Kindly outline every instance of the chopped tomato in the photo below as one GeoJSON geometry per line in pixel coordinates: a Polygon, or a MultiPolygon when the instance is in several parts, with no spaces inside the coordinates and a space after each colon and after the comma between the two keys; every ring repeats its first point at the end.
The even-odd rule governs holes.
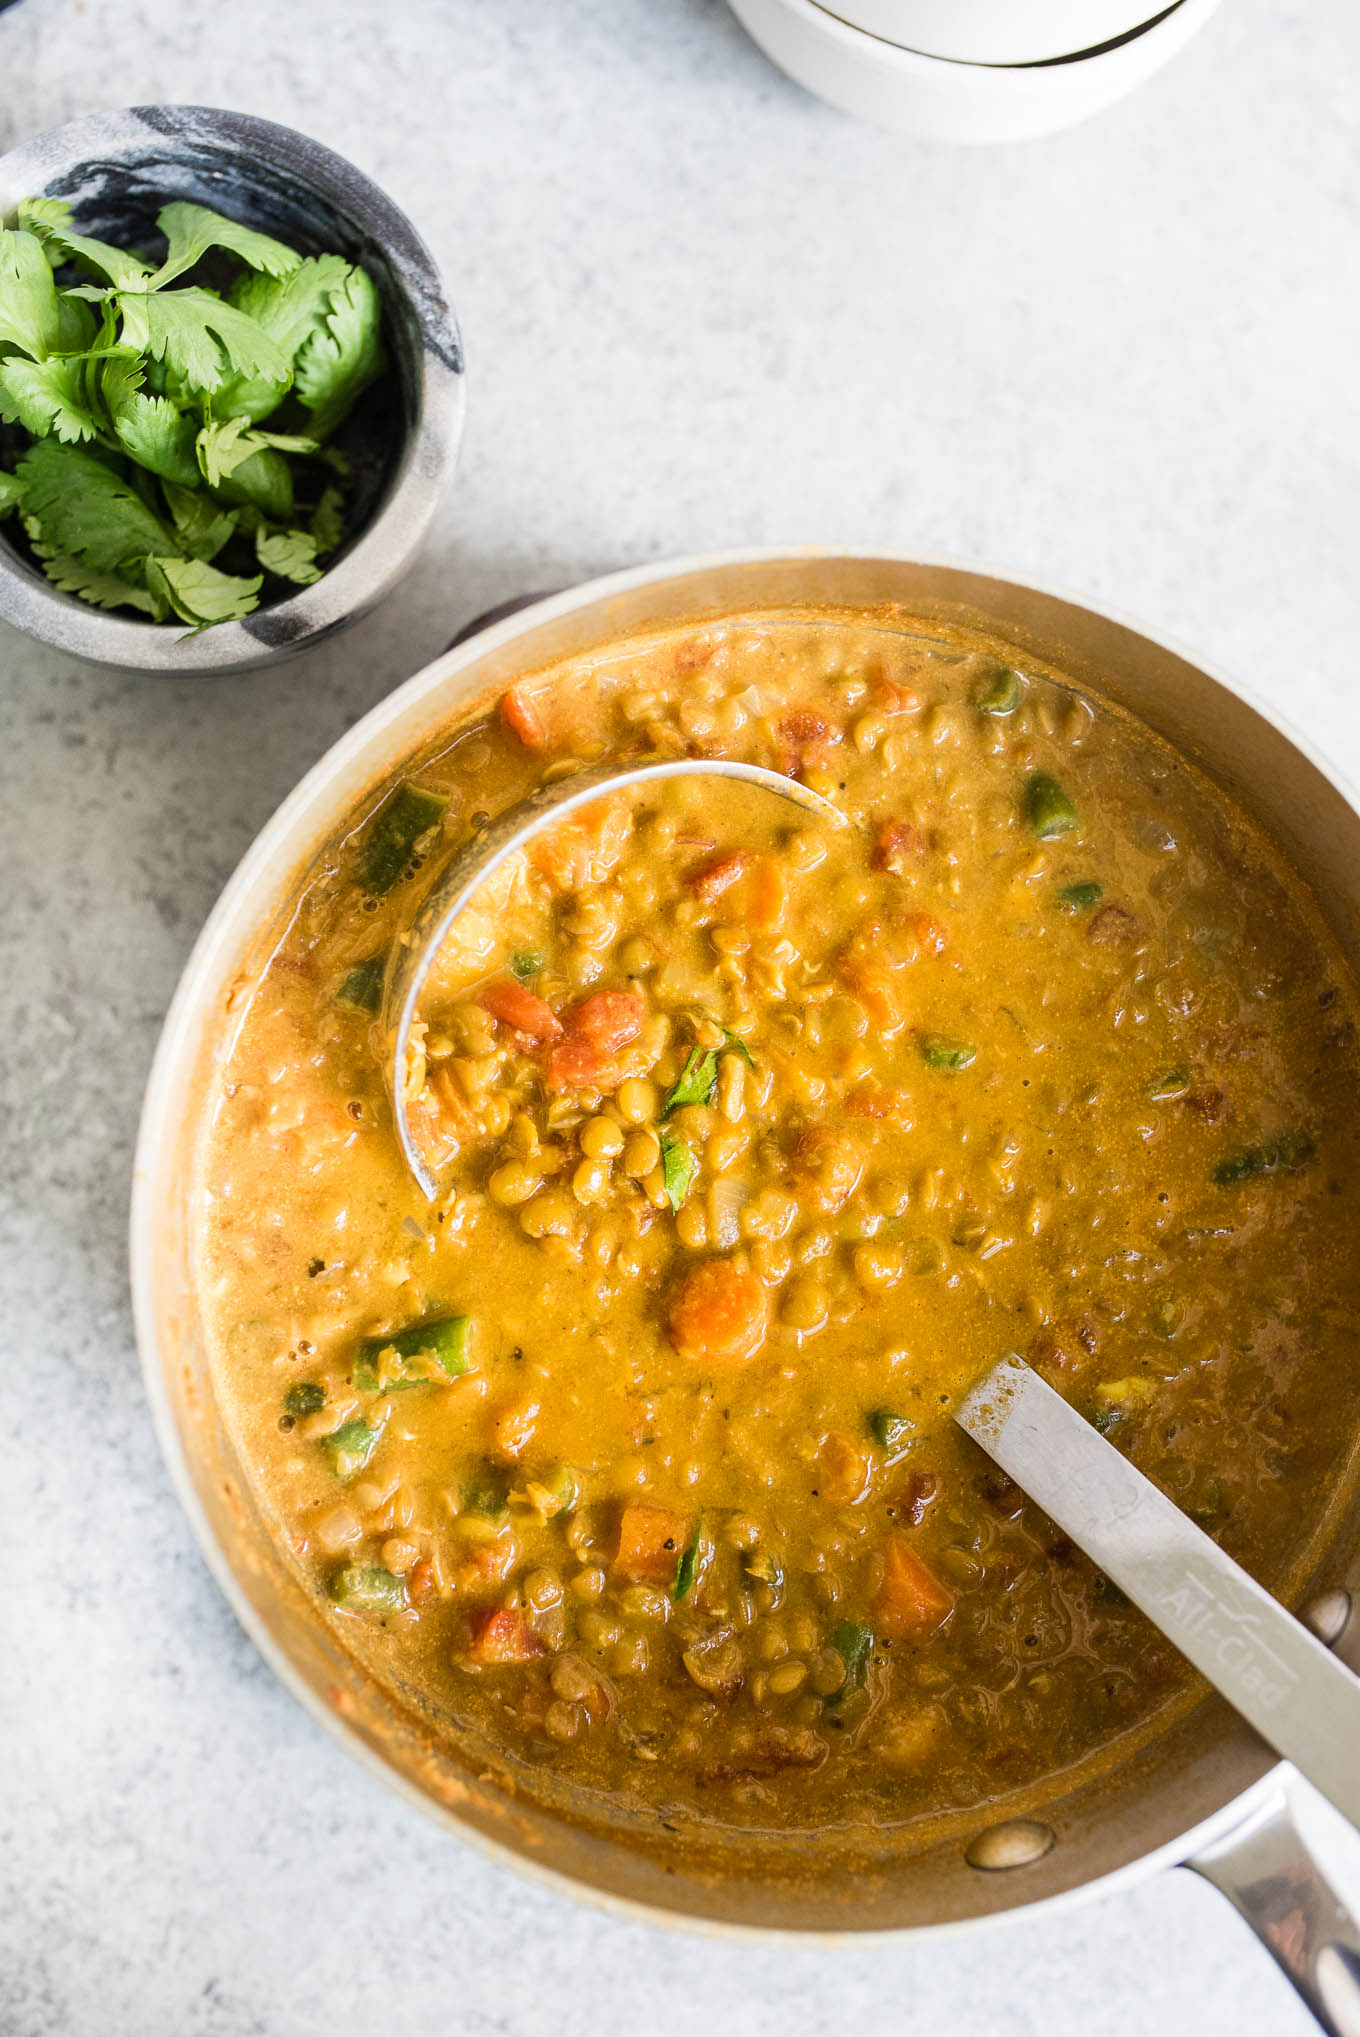
{"type": "Polygon", "coordinates": [[[924,911],[911,913],[906,919],[906,927],[920,953],[939,955],[947,945],[947,935],[943,925],[932,915],[924,911]]]}
{"type": "Polygon", "coordinates": [[[912,687],[890,679],[885,675],[879,675],[873,688],[875,701],[881,712],[890,717],[914,711],[922,704],[919,693],[912,687]]]}
{"type": "Polygon", "coordinates": [[[789,742],[796,745],[815,743],[836,743],[842,740],[842,731],[817,711],[805,708],[794,710],[784,716],[779,725],[780,734],[789,742]]]}
{"type": "Polygon", "coordinates": [[[473,1543],[468,1549],[466,1559],[460,1566],[454,1580],[459,1591],[473,1597],[486,1596],[502,1586],[518,1560],[517,1546],[513,1536],[505,1535],[495,1539],[473,1543]]]}
{"type": "Polygon", "coordinates": [[[564,1028],[546,1001],[512,979],[507,978],[488,984],[479,994],[478,1003],[497,1020],[538,1041],[548,1041],[560,1038],[564,1028]]]}
{"type": "Polygon", "coordinates": [[[871,866],[876,870],[902,876],[912,865],[921,863],[927,850],[926,838],[919,828],[906,820],[889,820],[881,827],[871,859],[871,866]]]}
{"type": "Polygon", "coordinates": [[[406,1575],[406,1587],[409,1600],[415,1606],[420,1607],[432,1602],[438,1595],[438,1582],[434,1566],[429,1558],[421,1558],[406,1575]]]}
{"type": "Polygon", "coordinates": [[[480,1613],[472,1621],[466,1653],[469,1659],[486,1667],[522,1663],[535,1659],[545,1652],[543,1643],[530,1628],[521,1610],[503,1608],[480,1613]]]}
{"type": "Polygon", "coordinates": [[[566,1028],[573,1037],[587,1042],[602,1054],[613,1054],[640,1035],[647,1012],[646,1000],[637,992],[605,991],[590,996],[566,1015],[566,1028]]]}
{"type": "Polygon", "coordinates": [[[636,1503],[625,1506],[620,1519],[618,1545],[611,1566],[619,1575],[633,1582],[674,1583],[680,1557],[690,1540],[690,1521],[667,1508],[652,1504],[636,1503]]]}
{"type": "Polygon", "coordinates": [[[547,731],[542,718],[530,695],[522,687],[511,687],[502,697],[500,704],[501,717],[505,725],[526,748],[542,751],[547,745],[547,731]]]}
{"type": "Polygon", "coordinates": [[[955,1599],[919,1558],[905,1535],[892,1534],[885,1550],[883,1575],[875,1602],[875,1624],[880,1635],[889,1640],[922,1641],[934,1633],[951,1617],[955,1599]]]}
{"type": "Polygon", "coordinates": [[[729,851],[704,864],[686,878],[687,887],[704,903],[712,903],[738,881],[749,866],[750,858],[744,851],[729,851]]]}
{"type": "Polygon", "coordinates": [[[549,1050],[544,1071],[545,1084],[551,1090],[588,1089],[607,1091],[617,1087],[620,1078],[617,1064],[587,1039],[570,1035],[555,1043],[549,1050]]]}
{"type": "Polygon", "coordinates": [[[672,1303],[669,1322],[671,1339],[681,1356],[736,1361],[749,1360],[762,1345],[769,1329],[769,1299],[765,1288],[752,1272],[730,1260],[718,1258],[706,1262],[689,1271],[672,1303]]]}

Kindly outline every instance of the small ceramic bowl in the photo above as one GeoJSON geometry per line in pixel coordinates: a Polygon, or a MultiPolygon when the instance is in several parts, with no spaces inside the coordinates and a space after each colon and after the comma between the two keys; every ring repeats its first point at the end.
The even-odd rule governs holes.
{"type": "Polygon", "coordinates": [[[36,565],[0,532],[0,618],[35,637],[96,663],[156,672],[222,673],[268,663],[297,653],[360,618],[384,596],[413,562],[454,466],[465,407],[460,337],[432,258],[406,217],[356,168],[318,143],[285,127],[237,113],[195,106],[150,106],[90,115],[40,136],[0,158],[0,222],[28,195],[69,200],[82,232],[125,245],[148,240],[159,208],[174,198],[201,203],[279,237],[305,254],[333,251],[365,266],[382,295],[389,372],[367,394],[343,428],[355,486],[355,533],[318,581],[246,617],[188,636],[177,623],[156,624],[101,610],[54,589],[36,565]]]}
{"type": "Polygon", "coordinates": [[[1179,51],[1212,14],[1220,0],[1182,0],[1130,36],[1106,46],[1056,60],[1004,65],[940,59],[863,31],[812,0],[729,0],[733,13],[774,62],[809,91],[846,112],[886,128],[923,139],[987,144],[1032,138],[1077,123],[1128,94],[1179,51]]]}
{"type": "Polygon", "coordinates": [[[1069,59],[1134,34],[1171,9],[1168,0],[825,0],[826,10],[853,27],[921,55],[984,65],[1019,66],[1069,59]]]}

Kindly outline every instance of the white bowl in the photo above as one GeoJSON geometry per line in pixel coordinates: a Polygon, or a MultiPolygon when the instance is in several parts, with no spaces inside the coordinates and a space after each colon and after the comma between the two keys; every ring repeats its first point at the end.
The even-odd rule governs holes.
{"type": "Polygon", "coordinates": [[[1088,118],[1135,88],[1179,51],[1211,16],[1220,0],[1184,0],[1132,38],[1098,54],[1023,66],[997,67],[926,57],[853,27],[811,0],[728,0],[740,22],[777,65],[809,91],[846,112],[895,131],[930,140],[989,143],[1033,138],[1088,118]]]}
{"type": "Polygon", "coordinates": [[[826,0],[826,10],[847,24],[915,53],[953,61],[993,65],[1025,65],[1073,57],[1141,30],[1169,9],[1167,0],[826,0]]]}

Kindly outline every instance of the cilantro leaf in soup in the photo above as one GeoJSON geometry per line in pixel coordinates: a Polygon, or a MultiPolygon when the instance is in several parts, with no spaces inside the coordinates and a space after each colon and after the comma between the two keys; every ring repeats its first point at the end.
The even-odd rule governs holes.
{"type": "Polygon", "coordinates": [[[673,1212],[678,1212],[688,1197],[698,1171],[698,1160],[690,1147],[674,1133],[663,1128],[660,1139],[664,1189],[673,1212]]]}
{"type": "Polygon", "coordinates": [[[852,1692],[861,1688],[864,1682],[874,1642],[873,1631],[861,1622],[846,1620],[838,1623],[831,1634],[831,1647],[840,1655],[845,1667],[845,1680],[840,1689],[826,1702],[834,1706],[852,1692]]]}
{"type": "Polygon", "coordinates": [[[1086,880],[1073,883],[1062,888],[1057,894],[1060,907],[1071,912],[1083,912],[1093,907],[1102,897],[1103,889],[1100,883],[1093,880],[1086,880]]]}
{"type": "Polygon", "coordinates": [[[672,1595],[673,1601],[678,1603],[684,1599],[694,1585],[698,1573],[702,1544],[702,1519],[696,1522],[691,1540],[679,1557],[672,1595]]]}
{"type": "Polygon", "coordinates": [[[287,1413],[296,1418],[301,1418],[318,1411],[326,1404],[326,1393],[324,1387],[317,1381],[305,1381],[294,1384],[285,1395],[284,1404],[287,1413]]]}
{"type": "Polygon", "coordinates": [[[1227,1156],[1213,1168],[1211,1178],[1216,1186],[1234,1186],[1246,1180],[1280,1173],[1300,1171],[1316,1157],[1315,1143],[1308,1134],[1300,1131],[1283,1134],[1276,1138],[1227,1156]]]}
{"type": "Polygon", "coordinates": [[[510,962],[511,971],[521,983],[528,981],[540,972],[544,965],[544,955],[538,951],[520,951],[512,956],[510,962]]]}
{"type": "Polygon", "coordinates": [[[730,1029],[723,1027],[724,1037],[730,1050],[737,1054],[754,1073],[755,1064],[749,1049],[743,1039],[730,1029]]]}
{"type": "Polygon", "coordinates": [[[664,1102],[663,1116],[681,1107],[694,1104],[707,1105],[712,1101],[716,1089],[718,1057],[716,1051],[705,1051],[697,1047],[690,1051],[679,1078],[664,1102]]]}
{"type": "Polygon", "coordinates": [[[887,1408],[877,1408],[870,1411],[867,1420],[868,1426],[875,1439],[886,1449],[895,1449],[905,1442],[912,1432],[914,1425],[910,1419],[887,1408]]]}

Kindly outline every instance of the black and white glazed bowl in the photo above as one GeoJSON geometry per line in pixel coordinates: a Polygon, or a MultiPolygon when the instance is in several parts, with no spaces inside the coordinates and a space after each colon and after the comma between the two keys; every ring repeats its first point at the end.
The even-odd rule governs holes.
{"type": "Polygon", "coordinates": [[[160,105],[93,114],[45,133],[0,158],[0,221],[9,220],[23,197],[48,196],[72,203],[81,232],[124,244],[147,240],[160,207],[175,198],[205,204],[285,240],[305,254],[336,252],[366,268],[381,292],[389,370],[345,427],[356,489],[354,533],[320,580],[240,620],[188,635],[175,623],[157,624],[104,612],[55,589],[18,547],[0,534],[0,618],[46,643],[96,663],[153,672],[223,673],[272,662],[299,652],[362,617],[392,588],[414,560],[453,468],[463,421],[464,381],[461,342],[432,257],[403,213],[356,168],[317,142],[283,126],[234,112],[203,107],[160,105]]]}

